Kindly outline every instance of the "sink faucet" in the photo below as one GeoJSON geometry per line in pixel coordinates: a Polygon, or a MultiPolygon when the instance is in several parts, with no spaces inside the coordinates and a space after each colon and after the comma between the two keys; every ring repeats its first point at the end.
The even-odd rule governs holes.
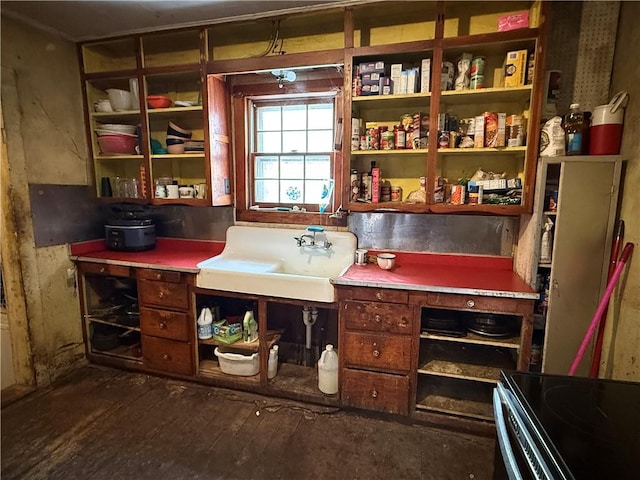
{"type": "Polygon", "coordinates": [[[307,227],[306,231],[310,233],[303,234],[298,237],[294,237],[297,242],[297,247],[307,246],[315,248],[323,247],[327,249],[331,248],[332,244],[327,240],[326,234],[322,226],[311,225],[307,227]]]}

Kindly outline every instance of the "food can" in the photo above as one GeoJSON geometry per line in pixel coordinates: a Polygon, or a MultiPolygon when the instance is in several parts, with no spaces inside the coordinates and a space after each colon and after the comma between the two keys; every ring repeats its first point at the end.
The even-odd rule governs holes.
{"type": "Polygon", "coordinates": [[[381,140],[380,144],[381,150],[390,150],[394,149],[394,135],[393,131],[385,130],[387,131],[382,132],[381,136],[381,140]]]}
{"type": "Polygon", "coordinates": [[[400,202],[402,199],[402,188],[399,186],[391,186],[391,201],[394,202],[400,202]]]}
{"type": "Polygon", "coordinates": [[[463,205],[465,202],[465,185],[451,185],[451,205],[463,205]]]}
{"type": "Polygon", "coordinates": [[[485,59],[486,58],[482,56],[478,56],[473,58],[471,64],[471,69],[470,74],[472,77],[477,75],[482,76],[484,75],[485,59]]]}
{"type": "Polygon", "coordinates": [[[357,169],[352,169],[350,175],[350,184],[351,188],[350,193],[350,201],[355,202],[358,200],[360,187],[359,176],[357,169]]]}
{"type": "Polygon", "coordinates": [[[471,77],[470,84],[470,89],[479,89],[484,88],[484,76],[482,75],[475,75],[471,77]]]}
{"type": "Polygon", "coordinates": [[[370,128],[366,130],[367,144],[367,150],[380,150],[379,139],[379,132],[378,128],[370,128]]]}

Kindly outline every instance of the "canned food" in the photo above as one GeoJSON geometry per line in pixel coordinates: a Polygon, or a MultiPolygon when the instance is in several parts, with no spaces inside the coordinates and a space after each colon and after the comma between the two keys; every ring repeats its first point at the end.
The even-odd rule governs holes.
{"type": "Polygon", "coordinates": [[[378,128],[370,128],[366,130],[367,144],[367,150],[380,150],[379,139],[379,132],[378,128]]]}
{"type": "Polygon", "coordinates": [[[472,76],[479,75],[484,76],[485,58],[486,57],[480,56],[472,58],[470,75],[472,76]]]}
{"type": "Polygon", "coordinates": [[[470,89],[479,89],[484,88],[484,76],[482,75],[475,75],[471,77],[470,84],[470,89]]]}
{"type": "Polygon", "coordinates": [[[391,201],[394,202],[400,202],[402,199],[402,188],[399,186],[391,186],[391,201]]]}
{"type": "Polygon", "coordinates": [[[389,130],[385,131],[381,134],[381,150],[390,150],[394,149],[394,135],[393,131],[387,131],[389,130]]]}

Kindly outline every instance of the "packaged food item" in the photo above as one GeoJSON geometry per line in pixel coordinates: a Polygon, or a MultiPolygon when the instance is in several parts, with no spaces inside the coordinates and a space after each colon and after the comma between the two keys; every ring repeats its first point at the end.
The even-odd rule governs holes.
{"type": "Polygon", "coordinates": [[[470,74],[471,77],[478,75],[483,76],[484,74],[485,61],[485,57],[481,56],[477,56],[472,59],[470,74]]]}
{"type": "Polygon", "coordinates": [[[505,122],[506,128],[506,146],[511,147],[524,146],[524,135],[525,131],[523,123],[523,119],[522,115],[517,115],[508,115],[505,122]]]}
{"type": "Polygon", "coordinates": [[[468,53],[463,53],[461,57],[458,61],[458,65],[457,74],[454,86],[455,90],[464,90],[469,89],[471,73],[471,68],[472,54],[468,53]]]}
{"type": "Polygon", "coordinates": [[[502,112],[497,113],[498,121],[498,129],[497,134],[496,147],[506,147],[506,113],[502,112]]]}
{"type": "Polygon", "coordinates": [[[441,90],[444,91],[449,90],[453,90],[453,85],[455,73],[455,68],[453,63],[445,61],[446,62],[442,62],[441,81],[441,90]]]}
{"type": "Polygon", "coordinates": [[[505,76],[504,83],[504,87],[514,87],[523,86],[525,83],[525,78],[527,69],[528,51],[526,50],[520,50],[508,52],[506,56],[504,72],[505,76]]]}
{"type": "Polygon", "coordinates": [[[485,129],[484,134],[484,146],[487,147],[493,148],[497,147],[498,123],[498,114],[494,112],[486,112],[483,114],[484,120],[484,125],[485,129]]]}
{"type": "Polygon", "coordinates": [[[475,75],[471,77],[470,82],[470,89],[480,89],[484,88],[484,76],[482,75],[475,75]]]}
{"type": "Polygon", "coordinates": [[[465,202],[465,185],[451,185],[451,205],[463,205],[465,202]]]}
{"type": "Polygon", "coordinates": [[[565,156],[565,138],[564,131],[562,127],[562,118],[559,116],[555,116],[547,121],[542,128],[540,140],[540,156],[547,156],[551,157],[556,156],[565,156]]]}
{"type": "Polygon", "coordinates": [[[484,136],[485,120],[483,115],[479,115],[474,118],[474,148],[480,148],[484,147],[485,142],[484,141],[484,136]]]}

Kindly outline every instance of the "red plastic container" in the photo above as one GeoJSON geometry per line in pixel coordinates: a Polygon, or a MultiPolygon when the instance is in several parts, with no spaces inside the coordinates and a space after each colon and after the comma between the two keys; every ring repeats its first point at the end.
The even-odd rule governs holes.
{"type": "Polygon", "coordinates": [[[627,92],[620,92],[613,98],[609,104],[595,107],[592,118],[592,125],[590,132],[589,155],[616,155],[620,153],[623,127],[624,108],[623,104],[627,101],[628,96],[627,92]]]}

